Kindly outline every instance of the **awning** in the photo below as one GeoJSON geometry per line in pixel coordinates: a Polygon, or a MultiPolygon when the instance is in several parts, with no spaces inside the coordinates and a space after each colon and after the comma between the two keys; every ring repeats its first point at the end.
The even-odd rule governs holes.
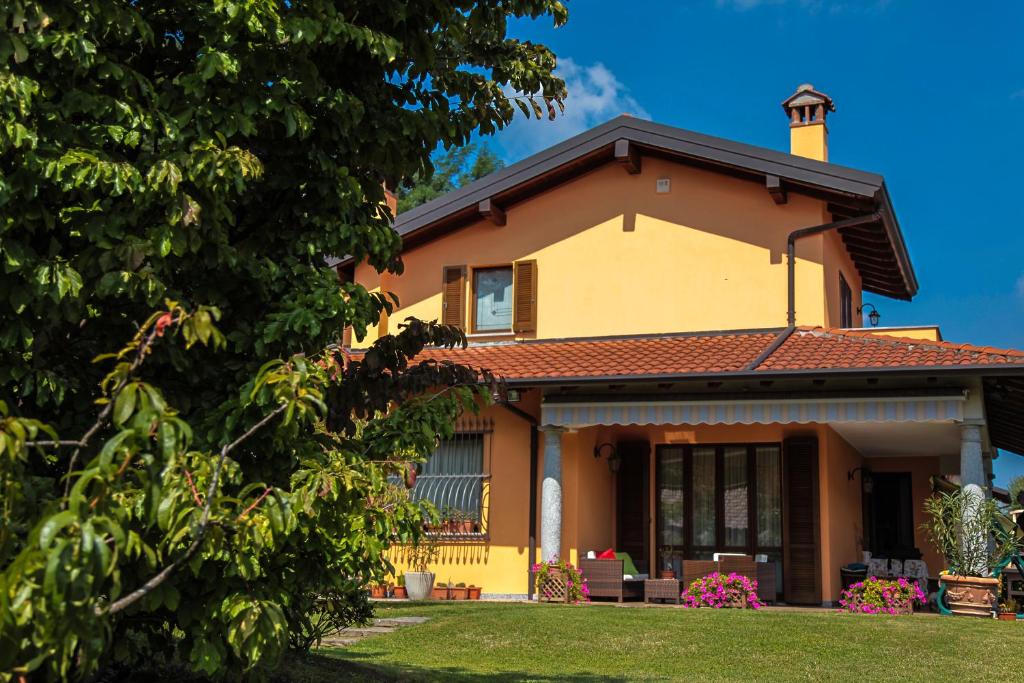
{"type": "Polygon", "coordinates": [[[963,421],[966,395],[961,392],[956,394],[923,397],[917,396],[874,398],[870,397],[793,399],[674,401],[547,403],[542,406],[542,424],[575,428],[602,425],[680,425],[829,423],[852,422],[925,422],[954,423],[963,421]]]}

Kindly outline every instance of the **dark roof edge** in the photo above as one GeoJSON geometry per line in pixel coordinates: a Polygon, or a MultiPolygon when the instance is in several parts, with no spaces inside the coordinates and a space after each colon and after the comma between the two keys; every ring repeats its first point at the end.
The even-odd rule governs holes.
{"type": "Polygon", "coordinates": [[[790,379],[804,377],[826,378],[871,377],[880,375],[891,376],[959,376],[964,375],[989,376],[1024,375],[1024,365],[996,364],[981,365],[931,366],[910,367],[890,366],[871,368],[832,368],[762,371],[732,371],[709,373],[672,373],[668,374],[547,377],[535,378],[504,378],[508,385],[527,386],[562,385],[607,383],[620,384],[670,382],[693,380],[745,380],[790,379]]]}

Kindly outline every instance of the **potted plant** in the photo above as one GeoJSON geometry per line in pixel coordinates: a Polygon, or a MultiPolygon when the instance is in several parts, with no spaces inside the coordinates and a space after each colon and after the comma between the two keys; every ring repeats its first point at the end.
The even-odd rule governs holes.
{"type": "Polygon", "coordinates": [[[462,582],[452,585],[450,581],[448,587],[450,599],[455,600],[466,600],[468,596],[466,584],[462,582]]]}
{"type": "Polygon", "coordinates": [[[473,585],[467,586],[467,593],[468,599],[473,600],[479,600],[481,596],[482,588],[473,585]]]}
{"type": "Polygon", "coordinates": [[[380,583],[373,583],[370,587],[370,594],[371,598],[377,599],[381,599],[387,597],[387,590],[385,585],[380,583]]]}
{"type": "Polygon", "coordinates": [[[445,584],[436,584],[431,591],[431,598],[435,600],[446,600],[450,599],[449,587],[445,584]]]}
{"type": "Polygon", "coordinates": [[[396,585],[394,588],[394,593],[393,597],[397,599],[407,599],[407,593],[405,585],[405,578],[404,573],[398,576],[396,585]]]}
{"type": "Polygon", "coordinates": [[[841,611],[863,614],[909,615],[913,613],[915,604],[925,604],[927,597],[918,582],[902,577],[895,579],[885,579],[872,576],[861,581],[855,582],[843,591],[839,604],[841,611]]]}
{"type": "Polygon", "coordinates": [[[663,568],[659,570],[659,579],[675,579],[676,575],[672,561],[672,550],[670,546],[666,546],[661,549],[661,555],[663,564],[663,568]]]}
{"type": "Polygon", "coordinates": [[[410,600],[424,600],[430,596],[435,577],[434,573],[428,570],[428,565],[437,559],[437,545],[432,537],[427,536],[410,546],[408,558],[410,564],[414,571],[408,571],[403,575],[405,588],[410,600]]]}
{"type": "Polygon", "coordinates": [[[463,514],[463,519],[461,529],[461,533],[469,535],[480,532],[479,514],[477,512],[469,511],[465,511],[463,514]]]}
{"type": "Polygon", "coordinates": [[[536,563],[531,569],[534,574],[538,601],[545,602],[562,602],[570,603],[590,602],[588,580],[583,576],[581,571],[559,557],[549,562],[536,563]]]}
{"type": "Polygon", "coordinates": [[[1000,604],[997,619],[1005,621],[1016,621],[1018,606],[1016,602],[1013,598],[1009,598],[1000,604]]]}
{"type": "Polygon", "coordinates": [[[1003,564],[1021,549],[1021,538],[1014,525],[1002,516],[995,501],[985,497],[979,487],[971,485],[956,491],[938,494],[925,501],[925,509],[931,519],[923,528],[949,564],[949,570],[940,574],[940,581],[947,597],[950,611],[955,615],[989,617],[995,609],[999,580],[991,576],[993,570],[1003,564]]]}

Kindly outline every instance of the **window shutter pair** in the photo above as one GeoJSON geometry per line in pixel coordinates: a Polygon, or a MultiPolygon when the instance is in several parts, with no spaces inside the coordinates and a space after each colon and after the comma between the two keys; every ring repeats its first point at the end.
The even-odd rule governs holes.
{"type": "MultiPolygon", "coordinates": [[[[537,313],[537,265],[535,259],[513,262],[513,313],[512,330],[516,333],[536,331],[537,313]]],[[[467,308],[465,300],[467,273],[467,266],[446,266],[443,271],[441,323],[466,330],[465,315],[467,308]]]]}

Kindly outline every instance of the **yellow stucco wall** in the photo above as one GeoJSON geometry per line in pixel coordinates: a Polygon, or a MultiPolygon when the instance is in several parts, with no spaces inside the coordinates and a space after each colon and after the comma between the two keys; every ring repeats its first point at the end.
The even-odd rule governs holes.
{"type": "Polygon", "coordinates": [[[863,458],[855,449],[830,427],[824,426],[819,429],[819,471],[822,578],[822,600],[839,600],[841,589],[839,571],[842,566],[862,560],[863,538],[863,524],[861,481],[859,472],[851,482],[846,473],[864,464],[863,458]]]}
{"type": "MultiPolygon", "coordinates": [[[[494,420],[493,432],[485,439],[485,468],[491,474],[484,499],[487,540],[439,541],[439,558],[428,568],[436,574],[436,581],[481,586],[486,594],[523,594],[527,593],[529,529],[528,499],[529,491],[530,425],[522,418],[499,406],[492,406],[483,410],[480,416],[494,420]]],[[[404,547],[395,547],[389,555],[399,573],[409,570],[404,547]]],[[[539,393],[527,391],[518,407],[532,413],[539,412],[539,393]]]]}
{"type": "MultiPolygon", "coordinates": [[[[790,192],[788,204],[776,205],[762,185],[653,158],[645,158],[641,174],[630,175],[617,165],[608,164],[507,210],[507,224],[499,228],[484,220],[404,253],[405,274],[376,276],[365,263],[356,268],[356,280],[396,293],[402,305],[390,318],[398,321],[409,315],[430,320],[441,316],[441,272],[446,265],[491,266],[536,258],[538,274],[538,327],[529,337],[549,338],[776,327],[786,325],[786,238],[790,231],[830,220],[822,202],[790,192]],[[655,194],[656,179],[671,178],[671,193],[655,194]]],[[[838,299],[837,269],[843,269],[852,288],[859,291],[859,279],[837,239],[812,236],[797,242],[797,323],[817,325],[839,323],[835,303],[826,303],[826,295],[838,299]]],[[[470,303],[469,276],[465,301],[470,303]]]]}
{"type": "Polygon", "coordinates": [[[823,161],[828,161],[828,132],[825,123],[795,126],[790,127],[791,135],[791,154],[823,161]]]}

